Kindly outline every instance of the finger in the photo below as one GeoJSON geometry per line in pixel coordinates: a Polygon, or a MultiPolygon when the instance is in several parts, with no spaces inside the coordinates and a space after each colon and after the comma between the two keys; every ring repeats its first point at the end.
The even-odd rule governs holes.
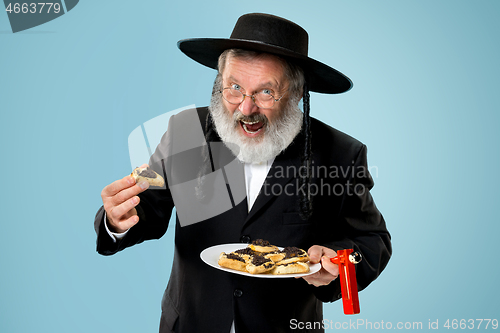
{"type": "Polygon", "coordinates": [[[308,253],[310,260],[311,263],[315,264],[319,263],[321,258],[323,254],[323,250],[321,246],[315,245],[314,245],[309,248],[308,253]]]}
{"type": "Polygon", "coordinates": [[[305,281],[309,284],[316,286],[328,285],[329,284],[338,277],[338,270],[335,270],[335,268],[329,267],[330,270],[331,268],[331,272],[323,268],[321,270],[314,274],[307,276],[303,277],[305,281]],[[334,274],[331,273],[333,272],[334,274]]]}
{"type": "Polygon", "coordinates": [[[120,223],[120,225],[122,228],[123,232],[129,229],[139,222],[139,217],[136,215],[134,215],[132,216],[126,220],[120,223]]]}
{"type": "Polygon", "coordinates": [[[334,278],[327,272],[322,269],[316,273],[308,276],[303,277],[305,281],[309,284],[316,286],[320,286],[329,284],[334,278]]]}
{"type": "Polygon", "coordinates": [[[129,188],[135,185],[135,179],[129,175],[123,178],[112,183],[108,185],[102,190],[101,195],[104,198],[113,196],[127,188],[129,188]]]}
{"type": "Polygon", "coordinates": [[[320,273],[319,271],[313,274],[302,277],[307,283],[312,284],[313,284],[313,282],[318,280],[320,273]]]}
{"type": "Polygon", "coordinates": [[[123,220],[118,222],[111,222],[110,220],[110,224],[112,225],[114,232],[121,233],[125,232],[139,222],[139,218],[136,214],[132,214],[131,216],[126,219],[123,220]]]}
{"type": "Polygon", "coordinates": [[[322,256],[325,256],[329,258],[333,258],[338,255],[337,254],[336,251],[333,250],[329,248],[325,247],[323,247],[323,252],[322,256]]]}
{"type": "Polygon", "coordinates": [[[337,253],[333,250],[329,248],[322,246],[317,245],[313,245],[313,246],[309,248],[308,253],[311,262],[315,264],[320,262],[321,258],[326,255],[327,256],[331,258],[335,257],[337,253]]]}
{"type": "Polygon", "coordinates": [[[113,208],[112,208],[110,212],[109,211],[110,219],[116,222],[121,222],[124,218],[128,218],[127,214],[140,203],[140,199],[138,196],[135,196],[113,208]]]}
{"type": "Polygon", "coordinates": [[[149,183],[146,181],[142,181],[140,182],[134,186],[125,189],[113,196],[108,198],[109,201],[112,206],[117,206],[122,203],[128,200],[149,188],[149,183]]]}
{"type": "Polygon", "coordinates": [[[336,264],[332,263],[329,257],[325,256],[324,255],[321,259],[322,268],[335,278],[337,278],[339,274],[339,266],[336,264]]]}

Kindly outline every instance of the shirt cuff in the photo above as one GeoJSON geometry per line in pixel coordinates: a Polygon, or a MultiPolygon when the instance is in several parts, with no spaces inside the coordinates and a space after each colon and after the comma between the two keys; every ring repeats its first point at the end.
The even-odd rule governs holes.
{"type": "Polygon", "coordinates": [[[113,242],[116,242],[117,240],[121,240],[127,233],[129,229],[122,233],[115,233],[110,231],[107,225],[106,211],[105,213],[104,211],[104,222],[105,228],[109,236],[112,238],[113,242]]]}

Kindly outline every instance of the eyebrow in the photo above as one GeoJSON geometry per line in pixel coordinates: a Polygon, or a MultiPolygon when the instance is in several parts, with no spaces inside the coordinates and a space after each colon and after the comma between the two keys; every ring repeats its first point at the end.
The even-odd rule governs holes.
{"type": "MultiPolygon", "coordinates": [[[[281,90],[282,88],[278,85],[273,84],[271,81],[268,81],[264,83],[259,85],[258,88],[259,86],[258,90],[259,89],[267,87],[270,87],[277,91],[281,90]]],[[[229,82],[230,81],[234,81],[232,82],[238,83],[238,80],[231,75],[231,76],[228,77],[229,82]]]]}

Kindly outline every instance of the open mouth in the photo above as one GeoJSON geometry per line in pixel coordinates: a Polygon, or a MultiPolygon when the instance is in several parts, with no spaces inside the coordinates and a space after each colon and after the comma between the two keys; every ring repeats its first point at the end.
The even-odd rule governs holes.
{"type": "Polygon", "coordinates": [[[246,133],[251,134],[256,134],[262,130],[264,126],[264,122],[260,121],[248,121],[240,120],[240,122],[241,126],[246,133]]]}

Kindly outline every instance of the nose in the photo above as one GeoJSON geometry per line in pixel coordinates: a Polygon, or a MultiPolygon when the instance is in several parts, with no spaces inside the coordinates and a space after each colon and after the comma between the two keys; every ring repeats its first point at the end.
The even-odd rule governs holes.
{"type": "Polygon", "coordinates": [[[241,113],[246,116],[248,116],[256,112],[257,112],[258,108],[256,104],[254,102],[252,97],[250,96],[245,96],[245,97],[242,103],[241,102],[238,108],[241,113]]]}

